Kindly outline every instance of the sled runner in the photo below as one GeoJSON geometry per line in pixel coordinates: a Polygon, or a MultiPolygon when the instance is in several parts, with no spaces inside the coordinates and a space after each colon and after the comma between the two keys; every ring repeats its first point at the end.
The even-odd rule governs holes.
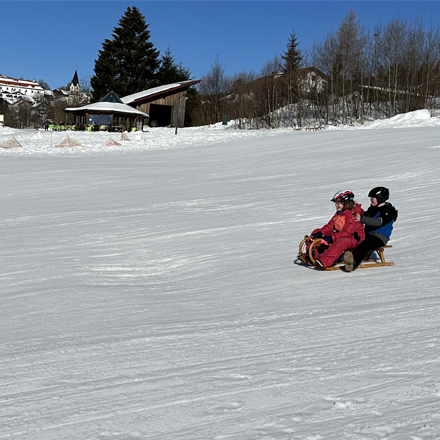
{"type": "MultiPolygon", "coordinates": [[[[318,267],[319,269],[328,271],[331,270],[339,270],[345,267],[344,261],[337,261],[330,267],[324,269],[317,266],[315,256],[327,248],[327,246],[323,247],[321,244],[322,239],[319,238],[312,241],[307,250],[307,244],[311,237],[306,235],[299,245],[298,259],[310,266],[318,267]]],[[[385,248],[390,248],[393,246],[386,245],[376,249],[369,254],[366,259],[357,267],[360,268],[390,266],[394,265],[394,262],[385,262],[384,251],[385,248]],[[377,254],[375,259],[373,254],[377,254]]]]}

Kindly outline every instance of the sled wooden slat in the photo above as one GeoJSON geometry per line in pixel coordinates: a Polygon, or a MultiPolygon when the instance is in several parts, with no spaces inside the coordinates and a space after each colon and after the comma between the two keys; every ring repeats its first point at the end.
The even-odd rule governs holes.
{"type": "Polygon", "coordinates": [[[372,267],[393,266],[394,264],[394,262],[383,262],[379,263],[365,264],[363,263],[358,266],[358,268],[365,268],[372,267]]]}
{"type": "MultiPolygon", "coordinates": [[[[308,259],[305,258],[306,253],[305,249],[306,243],[310,240],[311,236],[305,236],[301,242],[299,247],[299,251],[298,258],[302,261],[309,266],[316,267],[320,269],[325,271],[340,270],[345,268],[344,262],[339,262],[332,266],[324,269],[316,266],[316,262],[313,256],[313,251],[315,247],[319,246],[321,239],[315,239],[309,247],[307,255],[308,259]]],[[[385,245],[370,252],[360,265],[357,268],[381,267],[392,266],[395,264],[392,262],[386,262],[385,258],[384,253],[385,248],[391,248],[391,245],[385,245]],[[378,255],[380,262],[376,259],[369,258],[374,251],[378,255]]]]}
{"type": "MultiPolygon", "coordinates": [[[[391,266],[395,264],[393,262],[389,262],[379,263],[374,260],[368,260],[370,261],[374,261],[370,264],[367,263],[369,262],[364,260],[364,262],[357,267],[357,269],[361,268],[380,267],[382,267],[391,266]]],[[[338,263],[338,265],[329,267],[324,269],[320,268],[319,269],[326,271],[328,271],[341,270],[345,268],[345,265],[342,263],[338,263]]]]}

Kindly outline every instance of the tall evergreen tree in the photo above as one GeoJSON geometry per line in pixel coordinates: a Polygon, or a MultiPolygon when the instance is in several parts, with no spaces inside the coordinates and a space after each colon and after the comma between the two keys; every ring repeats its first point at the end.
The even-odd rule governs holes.
{"type": "Polygon", "coordinates": [[[159,66],[159,53],[150,41],[150,33],[144,17],[136,7],[128,7],[118,24],[119,26],[114,28],[111,40],[106,39],[103,44],[98,57],[95,61],[94,75],[91,79],[91,85],[93,89],[93,100],[97,101],[112,90],[119,96],[124,96],[144,90],[154,85],[155,76],[159,66]]]}
{"type": "Polygon", "coordinates": [[[177,65],[171,52],[169,47],[161,58],[160,65],[156,78],[157,85],[162,85],[185,81],[191,79],[191,75],[189,69],[184,68],[182,64],[177,65]]]}
{"type": "Polygon", "coordinates": [[[280,56],[284,61],[283,66],[283,70],[286,74],[286,72],[299,69],[300,64],[303,58],[301,52],[298,47],[299,43],[293,31],[292,31],[287,44],[287,50],[280,56]]]}
{"type": "Polygon", "coordinates": [[[281,56],[283,61],[282,68],[285,75],[285,90],[287,103],[291,104],[299,101],[301,97],[301,92],[299,84],[298,70],[303,57],[298,47],[299,43],[293,31],[291,32],[287,45],[287,49],[281,56]]]}

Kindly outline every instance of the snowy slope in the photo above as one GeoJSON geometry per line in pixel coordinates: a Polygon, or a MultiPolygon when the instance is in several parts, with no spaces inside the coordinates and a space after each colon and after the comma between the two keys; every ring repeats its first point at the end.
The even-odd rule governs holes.
{"type": "Polygon", "coordinates": [[[157,129],[134,136],[120,147],[104,147],[109,134],[87,133],[72,136],[85,147],[62,149],[55,147],[66,134],[1,129],[0,144],[15,135],[23,148],[0,150],[1,201],[0,342],[0,439],[29,440],[269,440],[374,440],[383,438],[421,440],[440,439],[440,315],[438,230],[439,206],[440,125],[438,119],[409,114],[375,128],[313,132],[271,131],[242,132],[215,127],[175,130],[157,129]],[[396,263],[391,267],[359,270],[352,273],[317,271],[294,263],[303,235],[327,222],[335,209],[329,198],[339,189],[351,188],[366,208],[368,191],[376,185],[388,185],[399,216],[386,258],[396,263]]]}

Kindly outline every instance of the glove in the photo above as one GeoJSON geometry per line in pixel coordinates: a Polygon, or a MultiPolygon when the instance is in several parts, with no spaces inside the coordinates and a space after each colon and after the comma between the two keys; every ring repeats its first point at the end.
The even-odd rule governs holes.
{"type": "Polygon", "coordinates": [[[321,231],[319,231],[313,234],[311,234],[311,236],[313,240],[318,238],[322,238],[323,235],[321,231]]]}
{"type": "Polygon", "coordinates": [[[329,236],[323,237],[322,242],[321,240],[321,244],[323,244],[330,245],[332,242],[332,237],[330,234],[329,236]]]}

